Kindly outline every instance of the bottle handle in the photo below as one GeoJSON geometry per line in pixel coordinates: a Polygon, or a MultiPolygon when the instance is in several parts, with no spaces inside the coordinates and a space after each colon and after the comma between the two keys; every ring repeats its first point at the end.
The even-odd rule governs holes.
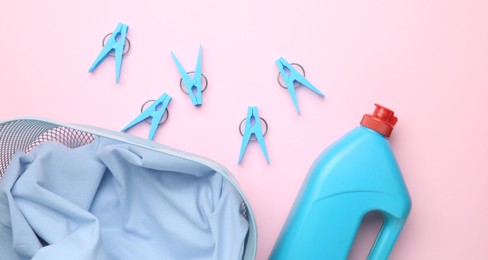
{"type": "Polygon", "coordinates": [[[405,222],[404,220],[391,215],[387,213],[388,214],[384,214],[384,222],[379,232],[375,242],[368,256],[367,260],[387,260],[400,233],[403,227],[405,222]]]}

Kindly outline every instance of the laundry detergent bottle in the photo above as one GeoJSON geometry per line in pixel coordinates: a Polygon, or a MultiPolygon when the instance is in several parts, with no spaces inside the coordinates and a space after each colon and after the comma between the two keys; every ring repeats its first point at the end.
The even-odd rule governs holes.
{"type": "Polygon", "coordinates": [[[325,150],[317,159],[311,169],[271,254],[270,259],[275,260],[346,260],[358,230],[364,216],[371,211],[379,211],[383,217],[383,223],[374,244],[369,253],[368,259],[375,260],[387,259],[405,223],[411,208],[411,200],[396,160],[389,143],[388,139],[397,121],[394,112],[382,106],[375,104],[376,108],[373,114],[365,114],[359,127],[355,128],[325,150]]]}

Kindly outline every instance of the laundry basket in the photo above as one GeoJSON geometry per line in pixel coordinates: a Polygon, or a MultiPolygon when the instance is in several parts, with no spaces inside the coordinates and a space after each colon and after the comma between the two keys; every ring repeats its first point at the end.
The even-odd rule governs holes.
{"type": "MultiPolygon", "coordinates": [[[[166,251],[178,251],[176,255],[164,255],[156,259],[222,259],[223,256],[215,251],[222,248],[242,248],[237,259],[254,259],[256,254],[257,230],[254,216],[249,203],[229,171],[214,161],[131,135],[90,126],[62,124],[43,119],[24,118],[0,122],[0,238],[7,241],[0,243],[0,259],[10,259],[4,255],[7,250],[12,257],[17,254],[18,260],[35,256],[43,260],[57,255],[73,259],[87,259],[94,256],[102,259],[135,259],[136,257],[143,257],[148,260],[148,255],[145,252],[134,252],[155,250],[153,254],[165,253],[166,251]],[[80,236],[78,239],[87,239],[87,245],[75,254],[68,250],[62,249],[63,242],[70,239],[83,227],[83,221],[74,222],[82,227],[74,227],[71,221],[66,220],[67,224],[58,228],[64,230],[65,236],[48,234],[52,230],[56,230],[60,220],[59,211],[64,211],[65,209],[56,209],[53,216],[39,215],[42,210],[35,212],[47,206],[41,199],[26,199],[25,193],[31,193],[26,187],[35,183],[44,190],[43,182],[50,177],[44,173],[33,182],[21,180],[21,178],[27,178],[27,173],[18,164],[41,157],[41,150],[53,150],[52,147],[68,152],[72,150],[88,149],[87,147],[98,145],[93,153],[98,156],[95,161],[104,160],[104,157],[117,158],[126,156],[132,167],[145,167],[144,170],[148,172],[132,174],[127,186],[119,185],[121,181],[112,176],[110,178],[115,180],[109,186],[124,196],[131,196],[130,200],[145,192],[145,188],[134,187],[139,178],[154,178],[150,182],[154,184],[156,194],[169,194],[173,189],[178,195],[168,195],[174,197],[186,196],[186,200],[175,200],[168,203],[176,204],[164,209],[165,212],[158,212],[158,204],[132,220],[117,211],[109,218],[120,218],[120,227],[111,223],[119,220],[103,220],[105,212],[111,209],[105,205],[112,205],[113,200],[120,204],[114,208],[122,208],[122,198],[112,198],[112,204],[104,204],[102,209],[97,209],[94,197],[93,204],[85,207],[88,216],[99,214],[95,217],[99,234],[104,230],[103,223],[109,223],[108,232],[118,228],[118,236],[101,235],[93,239],[80,236]],[[204,192],[199,191],[199,197],[192,196],[195,192],[188,187],[200,187],[208,182],[195,177],[191,171],[203,172],[206,177],[222,179],[222,187],[231,187],[229,193],[240,201],[239,216],[249,225],[242,241],[232,241],[232,234],[224,234],[236,231],[228,226],[233,224],[224,218],[228,215],[228,211],[220,216],[220,219],[212,219],[214,212],[204,213],[200,207],[200,200],[208,200],[204,196],[211,197],[210,207],[212,203],[220,203],[218,200],[224,191],[214,188],[205,188],[204,192]],[[148,226],[146,232],[139,229],[146,229],[147,218],[163,216],[161,222],[157,222],[157,227],[148,226]],[[24,226],[23,229],[31,229],[24,235],[13,234],[20,217],[24,226]],[[167,231],[169,234],[157,241],[146,236],[158,236],[167,231]],[[124,249],[131,246],[117,245],[117,243],[138,244],[125,252],[124,249]],[[183,188],[172,189],[164,190],[175,182],[183,188]],[[93,245],[92,255],[84,254],[83,250],[93,245]],[[125,237],[134,236],[126,241],[116,242],[125,237]],[[186,186],[180,182],[199,182],[186,186]],[[210,189],[216,190],[217,195],[208,193],[210,189]],[[193,217],[186,214],[188,212],[196,212],[193,217]],[[188,201],[188,198],[196,198],[197,202],[188,201]],[[136,192],[123,190],[126,186],[136,192]],[[190,174],[188,176],[179,178],[178,175],[190,174]],[[204,247],[195,239],[207,244],[204,247]],[[102,240],[96,245],[92,240],[102,240]],[[40,201],[41,207],[32,201],[40,201]],[[116,247],[111,249],[104,249],[103,247],[116,247]],[[20,174],[13,168],[19,168],[20,174]],[[187,188],[190,195],[184,193],[187,188]],[[141,222],[142,224],[134,224],[133,222],[141,222]],[[222,223],[221,227],[214,227],[222,223]],[[172,176],[170,179],[164,176],[172,176]],[[159,188],[159,180],[162,186],[159,188]]],[[[70,190],[62,189],[64,193],[56,200],[69,198],[78,189],[83,190],[73,183],[65,184],[74,186],[70,190]]],[[[62,173],[69,176],[60,176],[70,182],[80,181],[80,176],[69,177],[70,170],[62,173]]],[[[146,200],[127,203],[126,208],[135,207],[140,209],[142,206],[133,205],[148,204],[146,200]]],[[[163,198],[149,197],[157,203],[167,203],[163,198]]],[[[116,171],[107,166],[102,182],[103,183],[108,171],[116,171]]],[[[56,163],[64,163],[63,165],[70,165],[71,163],[54,161],[56,174],[56,163]]],[[[107,191],[95,191],[97,198],[102,198],[99,194],[107,191]]],[[[57,192],[58,188],[49,191],[49,196],[57,192]]],[[[126,166],[116,166],[124,172],[126,166]]],[[[72,164],[80,163],[77,158],[72,164]]],[[[133,213],[125,211],[129,215],[133,213]]]]}

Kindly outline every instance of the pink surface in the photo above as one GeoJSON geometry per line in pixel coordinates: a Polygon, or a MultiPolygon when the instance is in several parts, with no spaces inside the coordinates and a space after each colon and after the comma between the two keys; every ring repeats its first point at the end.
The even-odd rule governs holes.
{"type": "MultiPolygon", "coordinates": [[[[169,121],[157,132],[156,141],[214,159],[230,169],[238,180],[252,204],[258,223],[258,259],[266,259],[269,255],[307,171],[318,154],[332,142],[359,123],[363,113],[372,112],[375,101],[394,110],[399,121],[390,139],[414,202],[411,215],[391,255],[391,259],[488,259],[488,174],[486,163],[488,156],[488,128],[485,120],[488,107],[488,5],[486,1],[443,1],[437,0],[415,1],[224,1],[47,1],[3,1],[0,5],[0,121],[23,116],[36,116],[63,122],[85,124],[118,130],[138,115],[141,104],[166,92],[172,96],[169,121]],[[119,21],[128,25],[132,49],[124,59],[120,85],[115,85],[115,60],[107,58],[92,75],[87,70],[100,51],[103,35],[114,30],[119,21]],[[303,88],[296,91],[302,114],[297,116],[289,94],[276,84],[277,71],[274,61],[281,56],[304,66],[309,80],[326,94],[324,99],[303,88]],[[260,114],[270,124],[266,141],[271,163],[267,165],[257,143],[251,143],[240,167],[237,162],[241,141],[237,125],[245,117],[248,105],[258,105],[260,114]],[[172,49],[188,70],[194,70],[199,44],[203,45],[203,73],[209,78],[209,86],[203,97],[203,106],[196,109],[178,87],[179,75],[170,55],[172,49]]],[[[350,259],[364,259],[375,231],[368,227],[360,236],[367,238],[354,249],[350,259]]],[[[149,129],[147,125],[139,125],[129,133],[146,137],[149,129]]]]}

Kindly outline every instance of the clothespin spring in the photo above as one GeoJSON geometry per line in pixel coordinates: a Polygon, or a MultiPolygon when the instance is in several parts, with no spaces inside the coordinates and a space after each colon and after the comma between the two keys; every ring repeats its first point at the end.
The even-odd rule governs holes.
{"type": "MultiPolygon", "coordinates": [[[[169,112],[168,108],[165,108],[165,112],[163,115],[163,116],[158,124],[158,126],[162,125],[163,124],[168,120],[169,116],[169,112]]],[[[149,104],[151,104],[157,100],[152,99],[151,100],[147,100],[141,107],[141,114],[145,109],[146,111],[146,106],[149,104]]],[[[151,124],[152,123],[152,119],[148,118],[144,120],[147,124],[151,124]]]]}
{"type": "MultiPolygon", "coordinates": [[[[189,93],[185,86],[183,84],[183,78],[180,78],[180,83],[179,81],[180,88],[181,90],[184,94],[189,95],[189,93]]],[[[201,74],[201,75],[205,82],[204,86],[202,88],[202,93],[207,89],[208,83],[207,77],[203,74],[201,74]]],[[[189,75],[189,76],[194,74],[196,72],[194,71],[190,71],[186,73],[189,75]]]]}
{"type": "MultiPolygon", "coordinates": [[[[279,84],[282,88],[287,89],[287,88],[284,82],[283,81],[283,77],[281,76],[281,72],[279,72],[277,78],[277,80],[279,84]]],[[[290,63],[290,65],[296,68],[299,68],[302,72],[302,76],[305,77],[305,69],[300,64],[296,63],[290,63]]],[[[296,88],[300,86],[301,84],[297,81],[294,82],[294,87],[296,88]]]]}
{"type": "MultiPolygon", "coordinates": [[[[126,55],[130,50],[131,48],[131,44],[130,40],[126,37],[125,39],[126,43],[124,47],[124,53],[123,51],[122,55],[126,55]]],[[[105,47],[106,43],[108,37],[112,35],[114,33],[109,33],[103,38],[102,43],[102,47],[105,47]]],[[[113,55],[113,49],[110,53],[109,51],[109,55],[115,57],[114,53],[113,55]]]]}
{"type": "MultiPolygon", "coordinates": [[[[263,137],[266,136],[266,135],[268,131],[268,126],[267,122],[264,118],[260,117],[259,116],[260,122],[261,120],[264,124],[265,128],[263,133],[263,137]]],[[[243,129],[242,131],[243,125],[246,121],[247,118],[244,118],[241,122],[239,126],[239,131],[242,137],[243,135],[244,137],[243,129]]],[[[257,140],[257,139],[253,134],[250,138],[250,140],[257,140]]]]}

